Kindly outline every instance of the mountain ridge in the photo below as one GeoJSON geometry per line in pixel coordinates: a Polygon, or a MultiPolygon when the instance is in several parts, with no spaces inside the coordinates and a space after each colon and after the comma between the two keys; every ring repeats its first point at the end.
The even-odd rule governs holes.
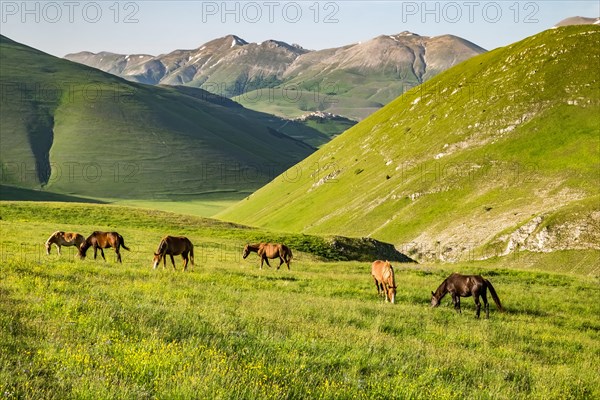
{"type": "Polygon", "coordinates": [[[327,111],[353,119],[361,119],[402,93],[405,89],[423,82],[443,70],[485,50],[473,43],[453,35],[431,37],[403,32],[395,35],[381,35],[368,41],[324,50],[306,50],[300,46],[272,39],[258,43],[250,43],[232,34],[214,39],[192,50],[178,50],[148,59],[143,55],[123,55],[103,57],[101,52],[93,56],[86,52],[68,54],[64,58],[115,73],[129,80],[150,84],[184,85],[202,88],[225,97],[234,97],[246,107],[292,119],[306,112],[327,111]],[[279,91],[289,90],[313,92],[299,101],[279,91]],[[320,96],[335,97],[336,107],[320,99],[320,96]],[[350,97],[360,98],[361,103],[356,107],[350,97]],[[273,89],[272,96],[263,95],[266,89],[273,89]],[[274,103],[283,103],[284,107],[272,107],[274,103]]]}

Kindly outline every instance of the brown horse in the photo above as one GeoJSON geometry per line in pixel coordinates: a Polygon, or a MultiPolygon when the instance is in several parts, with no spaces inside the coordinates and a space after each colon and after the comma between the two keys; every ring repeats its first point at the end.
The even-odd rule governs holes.
{"type": "Polygon", "coordinates": [[[188,260],[191,260],[192,268],[194,264],[194,260],[193,245],[189,239],[183,236],[176,237],[172,236],[166,236],[161,239],[156,253],[154,253],[153,262],[153,269],[156,269],[162,258],[163,262],[163,269],[166,268],[166,256],[169,255],[173,266],[173,269],[176,270],[173,255],[181,255],[184,261],[183,270],[187,270],[188,260]]]}
{"type": "Polygon", "coordinates": [[[52,245],[53,244],[57,245],[57,249],[59,256],[61,253],[61,246],[75,246],[78,251],[78,255],[80,255],[80,246],[85,242],[85,238],[81,234],[77,233],[70,232],[56,231],[51,235],[45,243],[46,250],[48,255],[50,254],[52,245]]]}
{"type": "Polygon", "coordinates": [[[453,273],[446,279],[442,283],[435,292],[432,292],[431,305],[433,307],[439,306],[441,300],[447,293],[451,294],[453,303],[457,312],[461,313],[460,301],[460,297],[468,297],[473,296],[476,307],[476,317],[479,318],[481,305],[478,297],[481,296],[485,305],[486,318],[489,318],[489,305],[487,299],[487,289],[489,289],[492,297],[497,307],[500,311],[504,311],[499,298],[494,288],[490,282],[479,275],[464,275],[453,273]]]}
{"type": "Polygon", "coordinates": [[[124,244],[124,240],[122,236],[116,232],[105,232],[95,231],[87,238],[80,248],[81,257],[86,258],[86,253],[89,247],[94,247],[94,260],[97,256],[97,251],[99,248],[103,259],[106,260],[103,250],[105,248],[114,248],[116,253],[118,262],[122,262],[120,251],[120,247],[122,247],[126,250],[131,250],[124,244]]]}
{"type": "Polygon", "coordinates": [[[293,257],[291,249],[284,244],[262,243],[258,244],[246,244],[243,251],[243,258],[245,259],[252,252],[256,252],[261,260],[260,268],[261,270],[264,262],[266,262],[269,267],[271,267],[269,263],[268,259],[275,259],[279,257],[280,263],[277,269],[285,262],[289,271],[290,267],[290,263],[293,257]]]}
{"type": "Polygon", "coordinates": [[[379,296],[384,295],[386,302],[390,301],[393,305],[395,303],[396,287],[394,272],[393,268],[389,262],[387,261],[376,260],[372,265],[371,275],[373,276],[379,296]]]}

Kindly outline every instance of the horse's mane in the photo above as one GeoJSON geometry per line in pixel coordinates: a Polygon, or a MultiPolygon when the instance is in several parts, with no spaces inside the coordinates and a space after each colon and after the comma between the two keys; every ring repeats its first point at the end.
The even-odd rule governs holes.
{"type": "Polygon", "coordinates": [[[448,282],[448,281],[452,275],[449,277],[448,277],[439,285],[434,294],[437,299],[440,300],[447,294],[446,286],[448,282]]]}
{"type": "Polygon", "coordinates": [[[389,281],[391,278],[391,283],[394,287],[395,285],[395,276],[393,268],[390,262],[386,260],[385,265],[384,263],[382,274],[382,278],[389,281]]]}

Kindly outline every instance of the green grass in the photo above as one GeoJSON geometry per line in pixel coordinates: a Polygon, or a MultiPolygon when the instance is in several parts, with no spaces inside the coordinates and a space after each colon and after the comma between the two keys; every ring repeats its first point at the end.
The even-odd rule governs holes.
{"type": "Polygon", "coordinates": [[[202,200],[191,201],[161,202],[162,201],[125,200],[121,201],[119,200],[112,202],[112,204],[138,207],[190,215],[205,217],[211,217],[224,210],[241,200],[241,196],[237,192],[235,196],[228,197],[221,194],[212,198],[208,197],[202,200]]]}
{"type": "Polygon", "coordinates": [[[231,240],[253,231],[225,223],[184,216],[101,205],[1,203],[0,324],[0,394],[7,399],[245,398],[250,399],[311,398],[515,399],[596,398],[600,395],[597,361],[600,354],[600,335],[598,295],[598,252],[560,252],[547,255],[524,253],[521,257],[451,264],[395,265],[398,285],[397,305],[386,304],[376,297],[367,262],[321,262],[301,251],[289,270],[258,270],[256,258],[243,260],[231,240]],[[492,304],[490,320],[475,320],[473,301],[464,298],[462,315],[455,314],[447,298],[439,309],[429,308],[429,293],[453,271],[482,274],[492,281],[508,312],[500,314],[492,304]],[[106,227],[119,230],[133,251],[123,251],[124,264],[117,264],[111,251],[106,252],[109,261],[76,260],[66,247],[63,256],[42,254],[42,244],[48,234],[59,227],[84,232],[106,227]],[[150,269],[150,257],[162,233],[186,233],[196,245],[196,265],[190,273],[178,271],[150,269]],[[585,265],[571,271],[564,263],[572,259],[585,265]]]}

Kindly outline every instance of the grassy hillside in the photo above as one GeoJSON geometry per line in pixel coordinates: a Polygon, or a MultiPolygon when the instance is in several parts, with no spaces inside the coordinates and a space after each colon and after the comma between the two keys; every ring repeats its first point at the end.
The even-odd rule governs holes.
{"type": "MultiPolygon", "coordinates": [[[[133,198],[159,200],[199,198],[202,194],[226,191],[251,192],[315,150],[312,146],[283,134],[270,125],[264,115],[258,120],[257,113],[219,103],[213,94],[208,98],[169,87],[156,87],[132,83],[95,69],[53,57],[1,36],[0,53],[2,104],[0,162],[2,166],[1,183],[20,187],[41,189],[64,194],[103,198],[133,198]]],[[[297,133],[298,137],[308,138],[310,134],[297,133]]]]}
{"type": "Polygon", "coordinates": [[[137,398],[204,398],[279,399],[283,398],[362,399],[401,398],[425,399],[504,398],[517,399],[598,398],[600,383],[595,367],[600,351],[598,289],[598,270],[589,262],[598,252],[558,252],[554,254],[526,254],[481,262],[462,262],[452,265],[395,265],[399,285],[396,305],[386,304],[376,297],[367,262],[322,262],[300,251],[291,271],[258,270],[256,258],[243,260],[236,242],[240,234],[253,235],[255,231],[225,223],[156,212],[145,212],[113,206],[17,203],[0,203],[1,252],[0,277],[0,393],[6,399],[137,398]],[[439,309],[429,308],[429,293],[452,271],[483,274],[492,281],[507,311],[500,314],[491,304],[489,320],[475,320],[473,301],[464,298],[462,315],[456,314],[447,298],[439,309]],[[121,231],[132,252],[123,251],[124,264],[116,264],[113,253],[106,251],[108,261],[74,260],[72,248],[64,248],[63,256],[43,254],[42,243],[51,232],[60,228],[86,233],[105,227],[121,231]],[[187,234],[197,247],[194,270],[183,274],[179,257],[177,272],[150,269],[151,253],[164,233],[187,234]],[[565,269],[564,259],[573,263],[565,269]]]}
{"type": "Polygon", "coordinates": [[[600,241],[599,167],[600,153],[600,85],[598,78],[600,26],[580,26],[549,30],[514,44],[473,58],[412,90],[335,139],[286,173],[221,215],[225,219],[253,225],[316,233],[336,233],[354,236],[369,236],[391,242],[422,259],[430,256],[451,259],[472,251],[485,256],[526,248],[538,251],[551,251],[558,235],[564,234],[563,246],[570,248],[598,248],[600,241]],[[557,220],[570,221],[572,229],[563,223],[550,223],[557,220]]]}

